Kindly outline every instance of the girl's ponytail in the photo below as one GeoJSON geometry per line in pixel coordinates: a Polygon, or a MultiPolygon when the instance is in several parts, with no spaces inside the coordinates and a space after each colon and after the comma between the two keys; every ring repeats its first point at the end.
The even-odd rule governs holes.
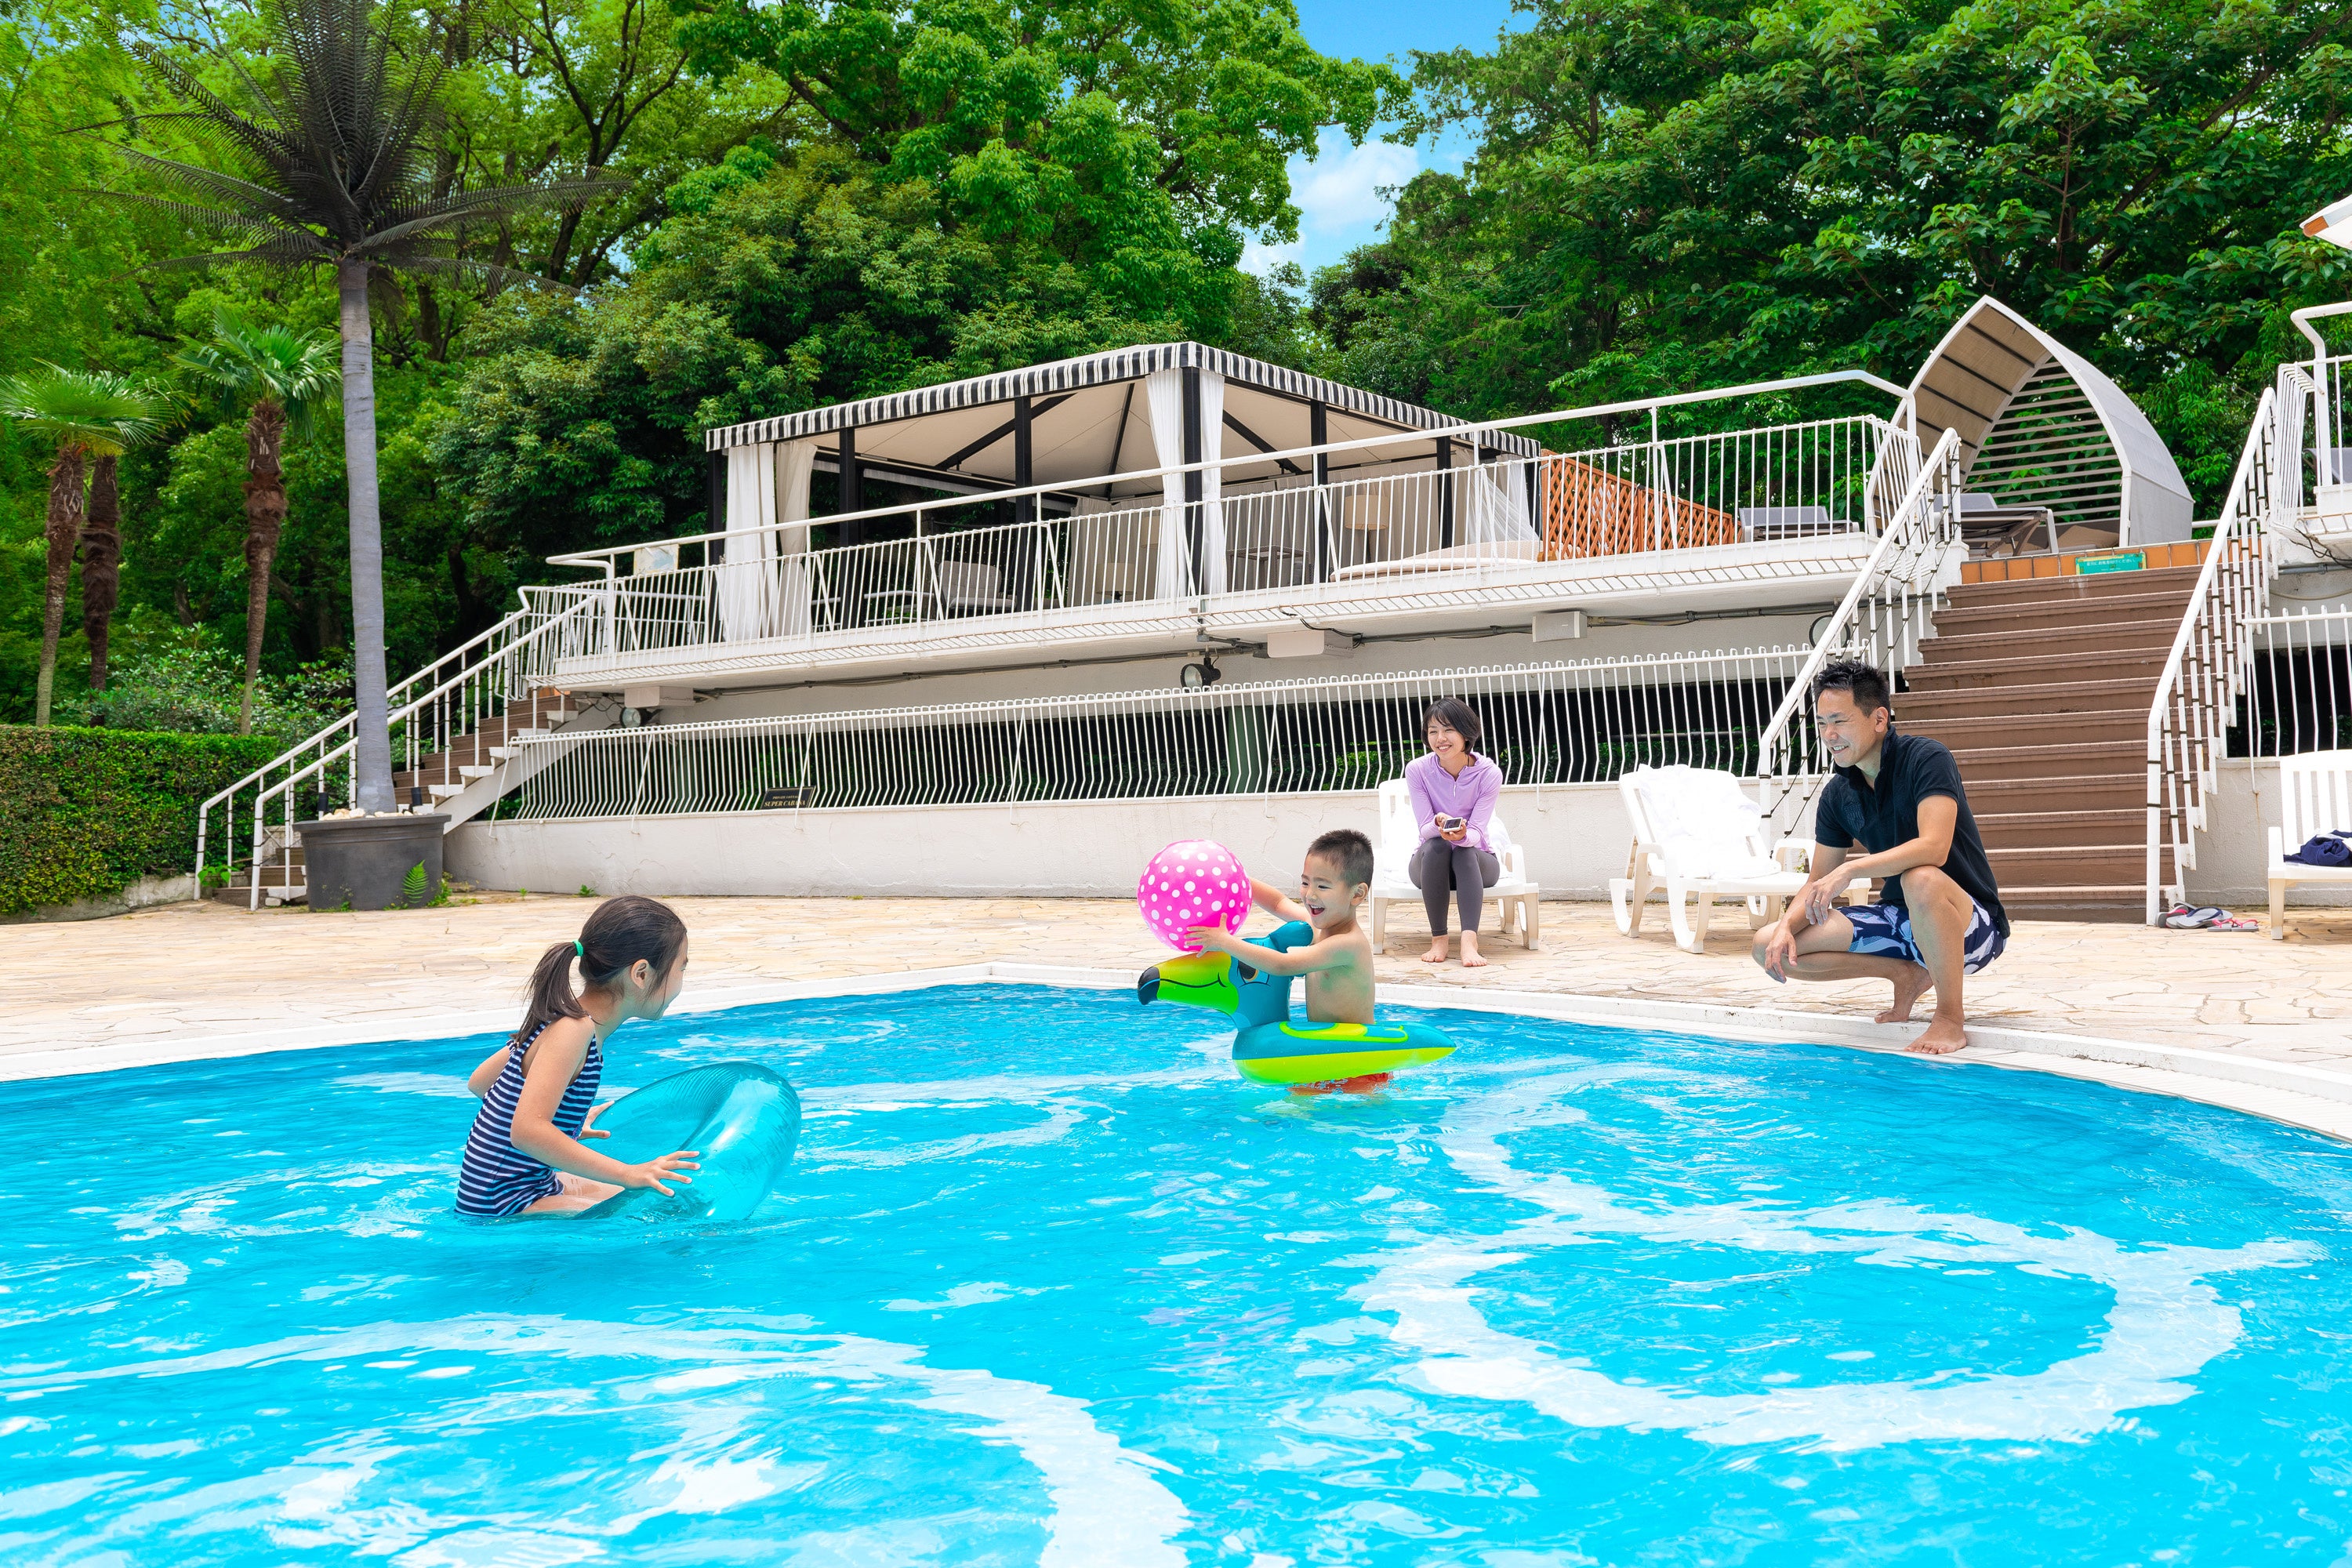
{"type": "Polygon", "coordinates": [[[649,963],[656,984],[668,974],[685,941],[686,928],[676,913],[659,900],[628,894],[604,901],[589,917],[578,940],[551,945],[535,965],[530,983],[526,1016],[509,1041],[519,1045],[544,1025],[562,1018],[587,1016],[572,985],[572,967],[577,961],[587,990],[610,990],[640,959],[649,963]]]}

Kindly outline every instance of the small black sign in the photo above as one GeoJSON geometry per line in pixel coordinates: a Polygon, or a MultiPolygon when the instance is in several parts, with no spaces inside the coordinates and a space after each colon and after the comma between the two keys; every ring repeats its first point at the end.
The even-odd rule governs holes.
{"type": "Polygon", "coordinates": [[[762,790],[759,804],[761,809],[796,808],[806,805],[809,792],[804,786],[770,786],[762,790]]]}

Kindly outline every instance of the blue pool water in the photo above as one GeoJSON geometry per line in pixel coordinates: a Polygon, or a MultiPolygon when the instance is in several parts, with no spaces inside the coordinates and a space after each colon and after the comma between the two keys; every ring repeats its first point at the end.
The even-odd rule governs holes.
{"type": "Polygon", "coordinates": [[[1131,1564],[2341,1563],[2352,1543],[2352,1161],[2344,1146],[2231,1113],[2064,1080],[1871,1056],[1451,1014],[1458,1056],[1373,1098],[1300,1100],[1234,1079],[1213,1016],[1105,994],[982,987],[766,1007],[630,1026],[612,1045],[607,1084],[640,1083],[698,1062],[756,1058],[801,1086],[808,1119],[785,1188],[737,1226],[467,1226],[447,1208],[470,1106],[462,1078],[494,1041],[395,1043],[1,1087],[0,1563],[73,1564],[1131,1564]]]}

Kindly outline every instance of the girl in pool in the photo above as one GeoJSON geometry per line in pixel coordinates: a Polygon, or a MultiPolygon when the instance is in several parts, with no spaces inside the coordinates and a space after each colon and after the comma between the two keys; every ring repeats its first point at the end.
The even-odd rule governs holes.
{"type": "Polygon", "coordinates": [[[687,964],[687,931],[674,910],[652,899],[626,895],[607,900],[592,912],[578,940],[554,944],[540,960],[532,974],[526,1016],[508,1043],[472,1071],[467,1088],[483,1101],[468,1137],[459,1180],[458,1212],[479,1216],[574,1214],[627,1187],[651,1187],[667,1194],[699,1166],[698,1151],[679,1151],[641,1164],[625,1164],[585,1148],[585,1142],[607,1136],[590,1125],[601,1106],[592,1107],[603,1068],[602,1044],[623,1024],[634,1018],[658,1018],[681,989],[687,964]],[[570,973],[576,961],[585,985],[575,997],[570,973]]]}

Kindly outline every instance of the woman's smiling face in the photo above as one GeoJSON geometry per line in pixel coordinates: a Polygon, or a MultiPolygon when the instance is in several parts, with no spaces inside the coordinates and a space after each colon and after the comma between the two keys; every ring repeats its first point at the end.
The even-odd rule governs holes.
{"type": "Polygon", "coordinates": [[[1437,719],[1431,719],[1425,731],[1428,749],[1443,762],[1452,763],[1466,759],[1467,748],[1461,734],[1437,719]]]}

